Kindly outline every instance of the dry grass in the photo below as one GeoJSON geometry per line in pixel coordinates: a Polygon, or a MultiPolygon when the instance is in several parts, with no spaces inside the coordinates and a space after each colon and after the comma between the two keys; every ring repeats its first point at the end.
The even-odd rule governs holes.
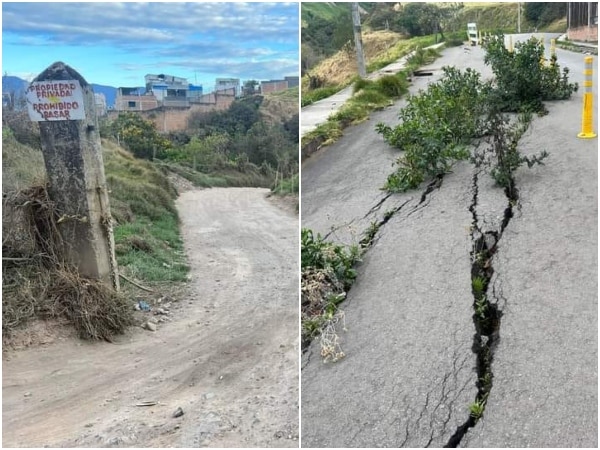
{"type": "Polygon", "coordinates": [[[298,107],[299,99],[298,95],[299,89],[296,87],[283,91],[265,95],[259,109],[266,122],[271,124],[280,123],[292,117],[293,115],[298,113],[298,107]]]}
{"type": "Polygon", "coordinates": [[[320,353],[324,362],[336,362],[345,356],[340,344],[340,340],[337,332],[340,325],[345,331],[345,317],[344,312],[333,305],[329,299],[335,296],[345,297],[343,282],[339,282],[328,270],[310,268],[302,271],[301,300],[302,304],[303,342],[304,347],[313,339],[318,339],[320,347],[320,353]]]}
{"type": "Polygon", "coordinates": [[[64,244],[59,232],[57,222],[60,215],[48,194],[45,186],[35,186],[24,190],[4,194],[3,205],[3,250],[2,323],[3,341],[11,336],[11,332],[35,317],[50,318],[66,318],[72,322],[80,337],[88,339],[102,339],[110,341],[115,334],[123,333],[133,320],[132,309],[125,298],[98,280],[87,279],[80,276],[75,268],[65,263],[63,256],[64,244]]]}
{"type": "MultiPolygon", "coordinates": [[[[355,50],[346,49],[342,49],[332,56],[323,61],[310,71],[311,75],[327,81],[327,85],[338,85],[347,84],[354,77],[357,72],[357,64],[355,50]]],[[[403,39],[403,35],[388,31],[378,31],[376,32],[367,32],[363,33],[363,47],[367,64],[380,55],[388,51],[401,40],[403,39]]]]}

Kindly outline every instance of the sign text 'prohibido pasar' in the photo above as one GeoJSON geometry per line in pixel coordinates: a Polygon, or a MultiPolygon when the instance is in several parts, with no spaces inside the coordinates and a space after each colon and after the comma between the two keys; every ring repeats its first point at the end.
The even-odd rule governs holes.
{"type": "Polygon", "coordinates": [[[48,81],[32,82],[29,86],[26,95],[29,115],[32,121],[53,121],[76,120],[83,120],[85,116],[82,88],[78,80],[56,80],[54,81],[48,81]]]}

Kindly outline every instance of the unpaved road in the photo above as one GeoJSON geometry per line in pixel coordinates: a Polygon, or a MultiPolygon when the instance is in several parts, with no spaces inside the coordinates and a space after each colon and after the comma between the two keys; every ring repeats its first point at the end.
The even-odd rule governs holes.
{"type": "Polygon", "coordinates": [[[92,447],[120,446],[145,447],[298,447],[298,222],[296,216],[283,211],[266,200],[266,189],[232,188],[187,191],[178,200],[186,249],[192,267],[189,298],[179,299],[172,313],[172,321],[160,325],[156,333],[137,328],[114,344],[92,343],[69,339],[51,345],[5,354],[3,364],[3,447],[81,446],[92,447]],[[142,401],[157,401],[156,406],[136,407],[142,401]],[[178,418],[171,417],[179,406],[185,414],[178,418]]]}

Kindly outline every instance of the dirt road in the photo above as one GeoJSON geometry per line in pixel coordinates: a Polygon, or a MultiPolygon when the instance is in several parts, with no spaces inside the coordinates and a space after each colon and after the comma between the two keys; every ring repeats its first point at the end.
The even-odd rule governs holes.
{"type": "Polygon", "coordinates": [[[70,339],[50,345],[6,354],[3,359],[3,446],[156,447],[298,447],[298,218],[267,202],[265,189],[240,188],[200,190],[184,192],[178,200],[186,249],[192,267],[189,296],[173,303],[171,321],[160,325],[156,333],[136,328],[113,344],[91,343],[70,339]],[[185,414],[180,418],[171,417],[180,406],[185,414]],[[158,403],[153,406],[135,406],[145,401],[158,403]]]}

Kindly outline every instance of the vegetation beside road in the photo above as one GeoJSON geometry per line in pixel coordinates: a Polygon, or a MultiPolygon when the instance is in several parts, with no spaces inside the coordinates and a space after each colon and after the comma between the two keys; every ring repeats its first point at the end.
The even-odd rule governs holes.
{"type": "Polygon", "coordinates": [[[336,113],[332,115],[322,124],[302,137],[302,147],[311,142],[318,142],[322,145],[328,145],[334,142],[342,136],[342,130],[349,125],[359,123],[367,118],[371,112],[381,109],[392,104],[394,100],[401,98],[408,90],[410,76],[418,67],[433,62],[439,55],[438,50],[417,48],[407,60],[406,68],[393,75],[385,75],[373,81],[366,79],[355,78],[353,85],[353,94],[336,113]]]}
{"type": "Polygon", "coordinates": [[[161,134],[157,132],[153,123],[134,113],[122,113],[112,122],[106,121],[101,128],[102,136],[120,142],[138,158],[152,160],[175,172],[200,187],[225,186],[276,187],[272,184],[295,176],[298,170],[297,145],[298,138],[297,87],[286,92],[271,94],[267,96],[253,95],[234,101],[228,110],[192,114],[186,130],[161,134]]]}
{"type": "MultiPolygon", "coordinates": [[[[542,63],[544,55],[543,43],[534,38],[516,44],[514,53],[505,48],[503,35],[491,37],[485,46],[485,62],[490,65],[495,76],[494,83],[481,81],[478,73],[468,69],[462,72],[452,68],[444,67],[444,76],[439,82],[429,85],[428,89],[408,99],[408,105],[399,112],[401,123],[393,128],[384,124],[378,124],[377,129],[388,143],[404,152],[396,161],[397,169],[389,176],[384,188],[395,193],[417,188],[424,180],[440,176],[447,172],[455,161],[468,158],[470,154],[466,147],[472,139],[488,134],[487,124],[494,123],[493,117],[504,112],[521,113],[546,113],[543,101],[569,98],[578,86],[568,81],[568,69],[564,68],[562,72],[555,58],[547,63],[542,63]]],[[[520,165],[538,163],[542,158],[527,160],[519,157],[510,164],[507,159],[497,155],[496,167],[491,173],[499,184],[505,187],[514,170],[520,165]]]]}
{"type": "MultiPolygon", "coordinates": [[[[50,200],[46,190],[45,172],[41,150],[18,141],[6,126],[3,132],[3,284],[2,292],[3,318],[3,339],[10,339],[12,332],[25,325],[33,318],[50,318],[66,320],[74,325],[81,337],[110,340],[114,334],[122,333],[132,322],[133,304],[127,297],[133,293],[132,286],[125,285],[120,295],[96,281],[83,279],[74,268],[63,261],[57,225],[61,214],[50,200]]],[[[128,152],[109,142],[103,142],[106,175],[114,223],[115,249],[121,273],[144,283],[185,280],[188,269],[183,252],[174,200],[176,194],[163,173],[149,162],[137,159],[128,152]]],[[[32,136],[36,133],[34,126],[28,122],[32,136]]]]}
{"type": "Polygon", "coordinates": [[[360,259],[360,248],[356,246],[347,247],[324,241],[320,235],[314,236],[312,230],[302,228],[301,235],[301,296],[302,348],[306,349],[313,339],[318,338],[320,343],[321,355],[325,361],[337,361],[345,356],[339,344],[336,329],[337,324],[344,321],[343,311],[339,310],[337,305],[345,299],[346,292],[350,287],[356,276],[354,266],[360,259]]]}
{"type": "MultiPolygon", "coordinates": [[[[112,212],[116,254],[120,274],[139,286],[161,286],[161,290],[187,279],[189,269],[183,249],[175,200],[177,192],[167,177],[172,173],[185,177],[197,186],[253,186],[270,187],[275,195],[298,195],[298,88],[266,96],[250,96],[234,102],[228,110],[193,115],[186,131],[160,134],[152,123],[133,113],[122,113],[113,121],[102,120],[100,125],[105,172],[112,212]]],[[[81,336],[87,338],[110,339],[132,323],[133,305],[129,298],[136,292],[133,284],[122,282],[123,293],[117,293],[97,282],[81,278],[76,269],[63,261],[57,225],[60,214],[48,198],[38,126],[29,120],[24,110],[4,110],[3,115],[3,256],[3,338],[9,338],[12,332],[34,318],[65,318],[74,324],[81,336]]]]}

